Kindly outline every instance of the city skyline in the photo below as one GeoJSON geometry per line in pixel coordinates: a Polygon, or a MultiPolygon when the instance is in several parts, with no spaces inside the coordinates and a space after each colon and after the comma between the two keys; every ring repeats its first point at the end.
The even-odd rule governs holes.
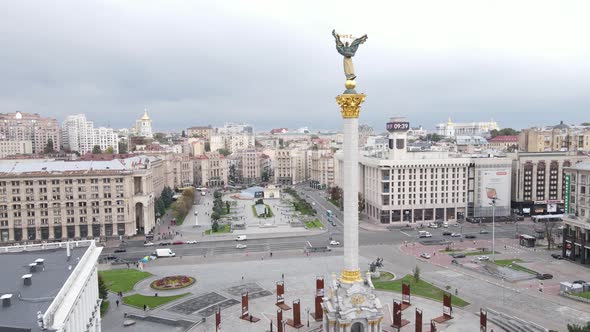
{"type": "Polygon", "coordinates": [[[3,95],[0,99],[1,111],[37,113],[62,120],[69,114],[84,113],[98,125],[109,125],[114,128],[130,127],[146,107],[158,132],[186,127],[186,123],[220,125],[227,119],[250,123],[261,129],[289,126],[335,129],[340,125],[332,118],[337,111],[332,99],[343,87],[338,84],[341,70],[330,34],[331,29],[357,35],[367,33],[369,38],[356,65],[361,75],[357,81],[363,91],[371,95],[366,104],[367,111],[360,120],[377,128],[391,115],[407,116],[415,124],[431,128],[448,117],[466,122],[494,119],[503,126],[520,128],[560,122],[581,123],[590,101],[582,89],[589,84],[590,67],[582,61],[590,52],[590,46],[578,42],[589,28],[581,15],[588,4],[575,2],[560,6],[528,1],[512,4],[485,5],[481,2],[453,1],[424,10],[419,4],[391,3],[356,6],[354,15],[348,2],[282,4],[262,3],[247,5],[236,1],[223,3],[145,2],[141,4],[115,2],[78,4],[65,1],[51,4],[2,3],[2,13],[12,13],[0,22],[6,53],[0,68],[4,74],[0,79],[3,95]],[[219,114],[213,120],[206,114],[219,114]]]}

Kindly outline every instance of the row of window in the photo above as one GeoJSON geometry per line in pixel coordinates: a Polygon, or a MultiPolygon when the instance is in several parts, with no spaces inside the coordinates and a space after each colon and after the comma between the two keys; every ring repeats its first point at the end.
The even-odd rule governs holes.
{"type": "MultiPolygon", "coordinates": [[[[17,180],[11,181],[0,181],[0,187],[5,187],[9,184],[14,187],[16,186],[20,186],[22,182],[26,186],[33,186],[36,181],[38,185],[47,185],[49,182],[53,185],[59,185],[60,183],[69,184],[73,184],[74,182],[78,184],[85,184],[87,179],[78,179],[74,181],[74,179],[67,179],[63,180],[55,179],[53,180],[27,180],[21,181],[17,180]]],[[[89,179],[89,183],[94,184],[100,183],[98,178],[89,179]]],[[[101,183],[111,183],[111,178],[103,178],[101,183]]],[[[116,183],[123,183],[123,178],[115,178],[114,181],[116,183]]]]}

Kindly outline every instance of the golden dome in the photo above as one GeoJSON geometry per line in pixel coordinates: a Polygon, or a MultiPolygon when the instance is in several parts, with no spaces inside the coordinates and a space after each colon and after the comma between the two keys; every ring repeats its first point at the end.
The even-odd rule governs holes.
{"type": "Polygon", "coordinates": [[[147,109],[145,109],[144,112],[144,114],[142,118],[140,119],[143,120],[151,120],[147,113],[147,109]]]}

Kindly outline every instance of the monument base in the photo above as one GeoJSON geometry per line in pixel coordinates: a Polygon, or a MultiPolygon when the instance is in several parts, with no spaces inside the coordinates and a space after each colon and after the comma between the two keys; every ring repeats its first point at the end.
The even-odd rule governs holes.
{"type": "Polygon", "coordinates": [[[286,311],[291,310],[291,307],[284,303],[276,303],[275,305],[277,306],[284,311],[286,311]]]}
{"type": "Polygon", "coordinates": [[[382,332],[382,322],[384,317],[382,304],[375,294],[373,285],[369,273],[367,273],[366,278],[359,281],[351,282],[342,282],[342,278],[338,279],[333,273],[332,279],[328,286],[328,296],[323,298],[322,306],[324,310],[323,327],[323,332],[333,332],[362,330],[368,332],[382,332]]]}
{"type": "Polygon", "coordinates": [[[393,327],[397,329],[401,329],[400,328],[405,326],[409,324],[410,322],[408,320],[402,319],[401,324],[399,324],[399,326],[395,324],[392,324],[391,327],[393,327]]]}
{"type": "Polygon", "coordinates": [[[240,318],[243,320],[248,321],[252,323],[256,323],[256,322],[260,321],[260,318],[258,318],[253,316],[249,317],[251,316],[241,316],[240,318]]]}

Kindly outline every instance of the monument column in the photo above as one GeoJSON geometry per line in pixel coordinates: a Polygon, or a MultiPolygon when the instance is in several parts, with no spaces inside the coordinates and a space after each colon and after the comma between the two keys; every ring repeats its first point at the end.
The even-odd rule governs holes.
{"type": "Polygon", "coordinates": [[[343,118],[343,132],[344,136],[343,149],[343,175],[344,235],[344,269],[341,274],[340,281],[344,283],[352,283],[362,281],[361,275],[358,262],[358,194],[359,190],[358,141],[358,119],[361,105],[365,99],[365,94],[356,94],[355,87],[355,82],[352,80],[347,80],[345,84],[346,89],[344,93],[336,97],[336,101],[341,108],[341,114],[343,118]]]}

